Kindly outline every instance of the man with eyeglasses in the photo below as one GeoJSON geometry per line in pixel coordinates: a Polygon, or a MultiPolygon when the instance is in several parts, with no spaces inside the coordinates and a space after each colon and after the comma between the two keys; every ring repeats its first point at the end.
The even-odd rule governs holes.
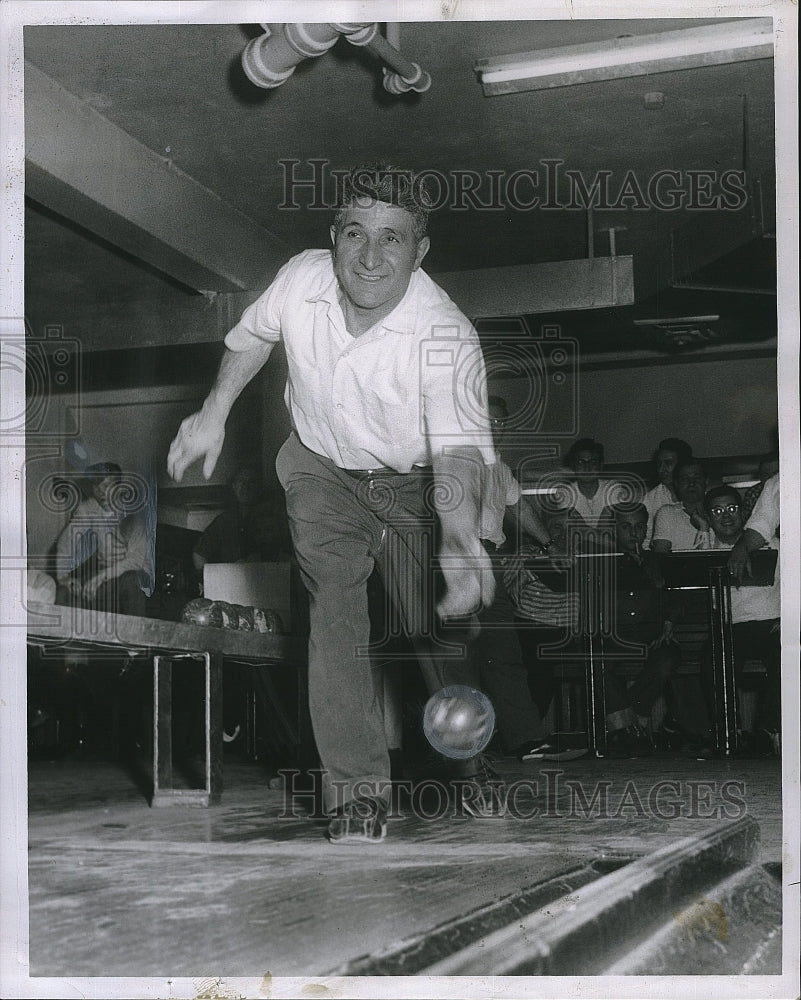
{"type": "Polygon", "coordinates": [[[710,528],[704,508],[704,498],[706,483],[705,471],[701,462],[694,458],[683,461],[675,467],[673,479],[677,502],[665,505],[656,513],[650,549],[657,553],[663,553],[711,548],[710,528]]]}
{"type": "MultiPolygon", "coordinates": [[[[762,660],[767,675],[758,699],[755,718],[754,747],[758,754],[778,753],[780,724],[780,583],[778,561],[773,584],[769,586],[751,586],[736,584],[731,589],[732,636],[735,679],[738,686],[742,684],[744,664],[751,660],[762,660]]],[[[707,492],[704,502],[712,533],[711,548],[727,550],[733,549],[742,538],[744,531],[742,499],[734,487],[723,485],[707,492]]],[[[708,642],[701,653],[702,681],[709,708],[713,705],[712,668],[711,651],[708,642]]],[[[765,543],[769,548],[778,549],[777,540],[774,536],[765,543]]]]}

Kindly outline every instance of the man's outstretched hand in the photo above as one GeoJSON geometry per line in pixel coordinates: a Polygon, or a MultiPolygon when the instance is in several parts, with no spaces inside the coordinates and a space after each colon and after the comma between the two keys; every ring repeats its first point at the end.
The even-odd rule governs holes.
{"type": "Polygon", "coordinates": [[[225,421],[211,411],[204,408],[184,419],[181,424],[178,432],[170,447],[167,460],[168,473],[177,482],[181,482],[186,469],[198,459],[203,459],[203,474],[205,479],[210,479],[222,449],[225,433],[225,421]]]}

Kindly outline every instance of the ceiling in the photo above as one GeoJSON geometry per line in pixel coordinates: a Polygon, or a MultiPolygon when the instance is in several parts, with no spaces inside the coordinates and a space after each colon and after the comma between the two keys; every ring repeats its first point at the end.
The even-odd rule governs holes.
{"type": "MultiPolygon", "coordinates": [[[[330,213],[309,208],[307,189],[293,195],[300,208],[286,207],[286,160],[297,161],[297,177],[311,177],[310,160],[329,160],[331,170],[382,159],[420,169],[475,172],[481,180],[480,201],[489,201],[489,171],[537,170],[544,177],[544,160],[559,160],[590,184],[597,171],[609,171],[612,202],[630,170],[642,188],[658,171],[677,170],[686,189],[690,171],[746,171],[750,181],[761,176],[769,208],[773,197],[774,153],[773,61],[766,59],[486,98],[472,66],[479,58],[703,25],[709,20],[613,20],[402,23],[399,48],[432,75],[428,92],[394,97],[382,91],[380,66],[370,54],[341,40],[327,55],[304,62],[284,85],[272,91],[259,90],[245,78],[239,59],[245,44],[263,30],[257,25],[41,26],[25,28],[25,60],[105,119],[198,183],[252,223],[277,262],[307,247],[326,245],[330,213]],[[644,94],[662,93],[662,107],[646,108],[644,94]]],[[[666,210],[625,199],[618,209],[587,211],[563,206],[525,210],[508,203],[482,210],[447,207],[433,213],[427,270],[433,274],[585,258],[592,248],[599,257],[610,253],[608,229],[613,226],[617,254],[634,256],[635,305],[556,315],[590,352],[661,350],[657,335],[632,324],[636,317],[716,314],[731,350],[773,341],[775,324],[775,246],[771,211],[760,226],[731,239],[732,218],[749,212],[666,210]],[[680,250],[681,266],[670,271],[670,247],[680,250]],[[671,289],[678,279],[692,288],[671,289]]],[[[179,314],[209,316],[209,297],[167,276],[152,256],[146,262],[94,234],[91,209],[65,220],[53,207],[29,200],[26,213],[26,310],[34,332],[51,322],[64,322],[92,350],[114,351],[141,346],[131,316],[150,331],[147,345],[161,348],[187,341],[174,320],[179,314]]],[[[42,128],[33,115],[26,123],[29,140],[42,128]]],[[[87,154],[87,171],[98,170],[97,149],[87,154]]]]}

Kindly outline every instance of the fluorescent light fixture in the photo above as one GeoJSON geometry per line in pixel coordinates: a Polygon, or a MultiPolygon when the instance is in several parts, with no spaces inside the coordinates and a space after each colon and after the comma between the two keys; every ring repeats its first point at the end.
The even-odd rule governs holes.
{"type": "Polygon", "coordinates": [[[773,58],[773,23],[771,18],[751,18],[698,27],[541,50],[483,59],[475,63],[474,69],[480,78],[485,96],[490,96],[566,86],[626,77],[711,66],[747,60],[773,58]]]}

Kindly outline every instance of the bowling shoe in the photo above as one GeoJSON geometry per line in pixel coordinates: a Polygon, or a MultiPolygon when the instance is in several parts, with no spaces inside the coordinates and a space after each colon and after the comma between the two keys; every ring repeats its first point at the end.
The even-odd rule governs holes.
{"type": "Polygon", "coordinates": [[[328,840],[334,844],[361,843],[378,843],[384,840],[387,830],[387,807],[383,801],[367,797],[355,797],[339,808],[329,821],[327,832],[328,840]]]}
{"type": "Polygon", "coordinates": [[[498,773],[491,767],[484,754],[470,760],[471,772],[463,775],[453,782],[457,795],[457,806],[476,819],[501,818],[506,814],[506,798],[507,792],[505,784],[498,773]]]}
{"type": "Polygon", "coordinates": [[[612,731],[609,735],[607,753],[609,757],[628,759],[653,755],[653,745],[647,733],[638,724],[631,724],[623,728],[612,731]]]}
{"type": "Polygon", "coordinates": [[[516,750],[516,755],[520,761],[544,760],[549,761],[568,761],[580,758],[588,753],[588,747],[565,747],[549,740],[541,740],[523,744],[516,750]]]}

